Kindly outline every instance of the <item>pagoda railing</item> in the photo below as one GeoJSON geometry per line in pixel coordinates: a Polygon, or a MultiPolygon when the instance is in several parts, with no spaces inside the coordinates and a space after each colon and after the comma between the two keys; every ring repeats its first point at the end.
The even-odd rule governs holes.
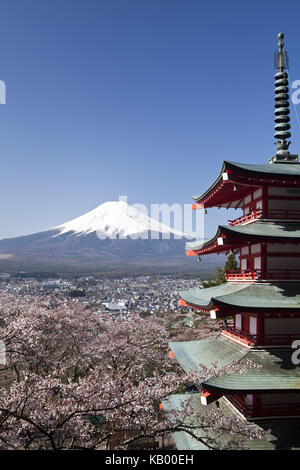
{"type": "Polygon", "coordinates": [[[268,269],[265,271],[258,269],[254,270],[245,270],[225,271],[226,279],[229,281],[248,281],[261,279],[270,280],[282,280],[280,279],[289,280],[300,280],[300,269],[268,269]]]}
{"type": "Polygon", "coordinates": [[[225,271],[226,279],[229,281],[233,281],[250,280],[254,280],[259,278],[259,274],[256,269],[251,271],[249,270],[238,270],[234,271],[225,271]]]}
{"type": "Polygon", "coordinates": [[[262,210],[260,209],[258,209],[251,212],[233,220],[230,220],[228,221],[230,226],[234,226],[249,222],[258,219],[262,214],[262,210]]]}
{"type": "Polygon", "coordinates": [[[260,336],[251,334],[235,328],[226,326],[221,328],[222,334],[234,339],[244,343],[249,346],[256,345],[266,346],[287,345],[291,345],[295,340],[300,339],[300,333],[296,334],[292,333],[286,334],[265,334],[260,336]]]}
{"type": "Polygon", "coordinates": [[[221,331],[224,335],[236,340],[240,341],[249,346],[256,344],[257,336],[255,335],[251,335],[245,332],[243,332],[239,330],[232,327],[223,327],[222,326],[221,331]]]}
{"type": "MultiPolygon", "coordinates": [[[[287,210],[273,209],[269,209],[267,213],[263,218],[272,219],[295,220],[300,220],[300,210],[287,210]]],[[[262,217],[263,213],[262,209],[256,209],[235,219],[228,221],[229,226],[235,226],[251,222],[256,220],[262,217]]]]}

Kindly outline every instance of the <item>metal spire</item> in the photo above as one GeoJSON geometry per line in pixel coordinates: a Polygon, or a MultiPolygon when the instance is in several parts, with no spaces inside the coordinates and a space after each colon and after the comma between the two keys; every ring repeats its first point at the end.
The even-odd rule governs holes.
{"type": "Polygon", "coordinates": [[[275,119],[274,117],[275,125],[275,132],[274,136],[277,141],[275,144],[277,148],[277,153],[273,158],[269,160],[270,163],[283,162],[297,162],[299,158],[295,155],[291,155],[288,150],[291,142],[286,140],[291,137],[290,128],[290,120],[288,75],[287,71],[289,66],[288,59],[288,55],[286,51],[284,51],[284,43],[283,41],[284,35],[282,32],[278,34],[278,51],[275,52],[274,57],[274,68],[279,70],[275,75],[275,119]]]}
{"type": "Polygon", "coordinates": [[[288,75],[284,70],[288,68],[288,58],[287,54],[284,50],[283,33],[279,33],[278,36],[279,41],[278,44],[278,53],[275,53],[275,65],[278,71],[275,75],[275,122],[276,124],[274,128],[276,132],[275,131],[274,137],[279,141],[275,143],[279,152],[282,153],[287,151],[291,142],[286,140],[291,137],[290,128],[290,119],[289,98],[288,75]]]}

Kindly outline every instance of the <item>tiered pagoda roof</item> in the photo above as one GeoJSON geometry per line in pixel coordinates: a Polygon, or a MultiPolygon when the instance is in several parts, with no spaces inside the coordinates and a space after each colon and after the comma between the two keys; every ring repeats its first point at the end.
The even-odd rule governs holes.
{"type": "Polygon", "coordinates": [[[189,305],[197,308],[210,309],[216,307],[226,308],[231,307],[250,310],[251,309],[257,310],[262,309],[263,311],[270,310],[285,310],[294,311],[300,308],[300,289],[298,283],[289,283],[285,282],[273,284],[269,283],[257,283],[253,282],[249,283],[245,282],[235,283],[227,282],[227,283],[208,288],[183,291],[180,292],[180,297],[189,305]]]}
{"type": "Polygon", "coordinates": [[[209,207],[216,207],[237,208],[242,207],[243,198],[249,194],[249,187],[260,187],[265,183],[276,185],[286,185],[291,184],[297,187],[300,185],[300,163],[268,164],[257,165],[255,164],[247,164],[224,161],[222,167],[221,171],[218,177],[210,187],[203,194],[193,196],[195,203],[194,208],[209,207]]]}
{"type": "Polygon", "coordinates": [[[191,370],[198,371],[200,364],[206,367],[210,367],[215,364],[220,368],[235,362],[239,362],[243,360],[248,360],[259,367],[251,367],[243,374],[233,374],[216,377],[207,381],[204,385],[206,390],[225,393],[228,392],[238,392],[249,393],[257,391],[278,391],[291,390],[300,391],[300,366],[295,366],[291,367],[291,361],[292,349],[250,350],[221,336],[218,336],[197,341],[183,342],[173,342],[169,343],[170,348],[182,368],[187,372],[191,370]]]}
{"type": "Polygon", "coordinates": [[[202,242],[196,241],[186,243],[187,255],[194,255],[212,253],[227,251],[231,248],[237,248],[243,246],[248,242],[263,241],[291,243],[300,243],[300,223],[282,222],[257,221],[247,225],[233,226],[226,226],[222,225],[218,227],[216,234],[212,238],[202,242]]]}

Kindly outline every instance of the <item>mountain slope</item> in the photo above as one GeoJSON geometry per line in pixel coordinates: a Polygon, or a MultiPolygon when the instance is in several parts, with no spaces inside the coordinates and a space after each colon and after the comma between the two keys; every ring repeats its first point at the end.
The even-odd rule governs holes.
{"type": "Polygon", "coordinates": [[[187,270],[199,269],[199,264],[185,257],[185,243],[188,239],[186,235],[154,220],[123,202],[106,202],[95,209],[81,216],[47,231],[34,234],[0,241],[0,270],[16,271],[20,269],[29,270],[55,270],[72,272],[87,271],[108,271],[129,270],[150,271],[187,270]]]}
{"type": "Polygon", "coordinates": [[[93,210],[81,216],[54,228],[54,230],[59,230],[59,235],[70,232],[79,235],[86,235],[95,232],[99,238],[114,237],[123,238],[146,234],[150,231],[177,236],[180,238],[189,238],[185,234],[155,220],[142,212],[122,201],[105,202],[93,210]]]}

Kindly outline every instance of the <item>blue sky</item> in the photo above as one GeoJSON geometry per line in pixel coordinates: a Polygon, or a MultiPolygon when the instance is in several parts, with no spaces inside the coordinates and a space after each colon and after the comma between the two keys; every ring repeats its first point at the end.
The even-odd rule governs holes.
{"type": "MultiPolygon", "coordinates": [[[[0,105],[0,159],[1,165],[0,210],[1,217],[0,238],[15,236],[44,230],[78,216],[104,202],[127,194],[129,203],[187,203],[210,184],[219,172],[223,159],[264,164],[275,152],[273,133],[273,53],[277,46],[277,33],[282,30],[286,34],[285,42],[290,58],[290,79],[300,81],[299,26],[300,5],[298,1],[256,0],[249,2],[216,0],[212,2],[187,0],[2,0],[0,22],[0,78],[7,84],[7,105],[0,105]]],[[[300,151],[300,131],[292,108],[292,152],[300,151]]],[[[208,231],[218,222],[223,222],[228,213],[214,210],[207,217],[208,231]]]]}

